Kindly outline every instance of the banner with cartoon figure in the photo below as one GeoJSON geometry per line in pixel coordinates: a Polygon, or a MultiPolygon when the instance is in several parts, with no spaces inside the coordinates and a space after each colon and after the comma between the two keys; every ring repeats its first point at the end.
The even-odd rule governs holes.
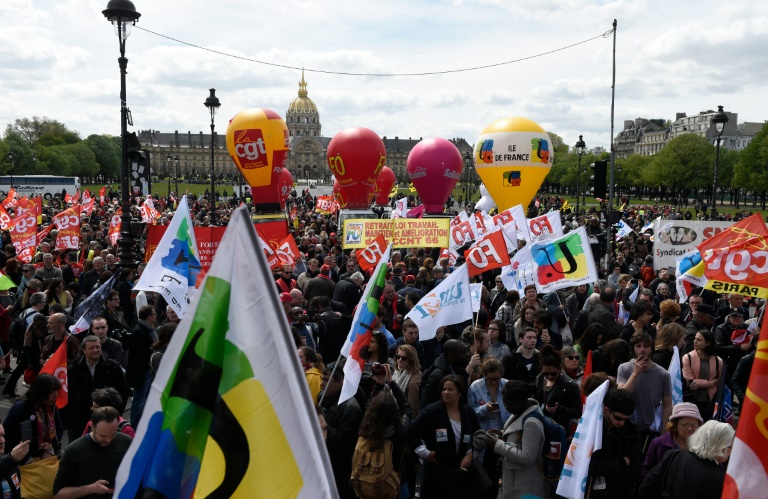
{"type": "MultiPolygon", "coordinates": [[[[734,222],[707,221],[665,220],[658,218],[654,221],[654,254],[654,269],[669,268],[674,268],[676,264],[676,258],[685,254],[692,250],[709,238],[732,226],[734,222]]],[[[645,231],[647,227],[643,227],[641,233],[645,231]]]]}
{"type": "Polygon", "coordinates": [[[531,254],[535,265],[538,291],[544,293],[563,288],[596,282],[598,277],[586,230],[583,226],[578,229],[560,238],[536,243],[531,246],[531,254]]]}

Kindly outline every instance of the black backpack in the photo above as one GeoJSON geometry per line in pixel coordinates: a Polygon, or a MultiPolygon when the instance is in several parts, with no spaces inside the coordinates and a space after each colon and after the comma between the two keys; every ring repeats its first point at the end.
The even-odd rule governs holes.
{"type": "Polygon", "coordinates": [[[12,320],[9,330],[9,345],[11,349],[19,349],[23,347],[24,335],[27,329],[26,319],[31,315],[29,309],[12,320]]]}

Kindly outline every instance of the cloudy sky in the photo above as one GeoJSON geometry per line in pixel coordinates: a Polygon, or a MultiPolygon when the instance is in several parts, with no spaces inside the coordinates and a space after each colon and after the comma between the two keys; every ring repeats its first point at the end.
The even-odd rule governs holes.
{"type": "MultiPolygon", "coordinates": [[[[768,3],[740,0],[613,0],[394,0],[372,2],[363,0],[159,1],[134,0],[141,17],[128,40],[128,102],[136,129],[209,131],[209,114],[202,104],[214,86],[222,103],[217,119],[217,130],[223,131],[229,118],[248,107],[266,107],[283,114],[296,94],[301,71],[264,65],[195,48],[144,30],[235,56],[306,69],[309,95],[318,106],[325,136],[350,126],[365,126],[386,137],[464,137],[472,144],[487,124],[506,116],[526,116],[573,144],[582,133],[588,146],[610,146],[612,36],[600,37],[618,19],[615,130],[620,132],[624,120],[639,117],[674,119],[676,111],[692,114],[724,104],[726,110],[738,113],[739,122],[768,120],[768,3]],[[487,69],[428,76],[350,76],[309,71],[369,73],[423,73],[468,68],[526,58],[596,37],[591,41],[547,55],[487,69]]],[[[42,116],[57,119],[86,136],[93,133],[120,134],[118,40],[102,13],[108,0],[0,0],[0,131],[16,118],[42,116]]]]}

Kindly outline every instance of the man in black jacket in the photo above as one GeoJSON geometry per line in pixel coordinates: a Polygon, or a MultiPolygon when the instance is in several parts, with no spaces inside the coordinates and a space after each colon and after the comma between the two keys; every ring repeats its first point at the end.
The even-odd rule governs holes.
{"type": "Polygon", "coordinates": [[[356,308],[361,296],[361,287],[364,281],[363,275],[359,272],[355,272],[347,278],[339,280],[334,289],[332,299],[334,301],[338,301],[344,304],[350,313],[356,308]]]}
{"type": "Polygon", "coordinates": [[[323,398],[322,406],[327,427],[327,433],[326,444],[338,492],[341,499],[354,498],[355,494],[349,484],[351,472],[351,464],[363,414],[360,405],[355,396],[339,404],[339,398],[344,378],[343,368],[346,360],[341,359],[333,372],[333,376],[328,381],[323,398]]]}
{"type": "Polygon", "coordinates": [[[334,310],[328,297],[321,296],[314,299],[310,308],[314,313],[310,319],[318,324],[317,334],[319,343],[317,351],[321,354],[323,358],[331,362],[338,358],[342,347],[349,333],[351,326],[351,316],[343,314],[334,310]]]}
{"type": "Polygon", "coordinates": [[[714,306],[704,303],[700,303],[692,311],[692,318],[686,326],[685,344],[682,349],[681,356],[693,351],[693,343],[696,333],[702,330],[711,330],[716,318],[714,314],[714,306]]]}
{"type": "Polygon", "coordinates": [[[132,426],[137,427],[143,411],[151,383],[150,360],[153,344],[158,341],[158,335],[155,328],[156,322],[156,313],[152,305],[144,305],[139,312],[139,321],[135,324],[128,341],[130,345],[126,374],[129,386],[134,389],[134,397],[131,408],[130,419],[132,426]]]}
{"type": "Polygon", "coordinates": [[[114,387],[120,394],[123,400],[123,407],[116,408],[121,414],[125,409],[125,405],[128,399],[132,394],[123,371],[119,364],[115,361],[102,356],[100,340],[95,336],[86,336],[82,342],[83,354],[68,370],[69,401],[64,411],[71,442],[81,436],[91,415],[92,401],[91,394],[96,388],[114,387]]]}
{"type": "Polygon", "coordinates": [[[632,499],[635,481],[639,478],[642,459],[637,444],[638,435],[636,427],[630,420],[635,408],[631,393],[623,389],[613,389],[606,394],[603,404],[603,425],[602,448],[593,453],[590,460],[587,484],[589,498],[632,499]]]}

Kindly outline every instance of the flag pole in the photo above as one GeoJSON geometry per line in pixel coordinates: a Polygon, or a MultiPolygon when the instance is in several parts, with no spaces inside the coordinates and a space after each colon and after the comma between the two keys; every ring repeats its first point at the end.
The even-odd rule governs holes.
{"type": "MultiPolygon", "coordinates": [[[[333,378],[333,376],[337,369],[339,363],[343,355],[340,353],[336,361],[332,370],[328,381],[330,382],[333,378]]],[[[321,406],[326,394],[326,389],[324,389],[321,396],[320,400],[318,402],[318,406],[321,406]]],[[[326,383],[326,387],[327,389],[327,385],[326,383]]]]}

